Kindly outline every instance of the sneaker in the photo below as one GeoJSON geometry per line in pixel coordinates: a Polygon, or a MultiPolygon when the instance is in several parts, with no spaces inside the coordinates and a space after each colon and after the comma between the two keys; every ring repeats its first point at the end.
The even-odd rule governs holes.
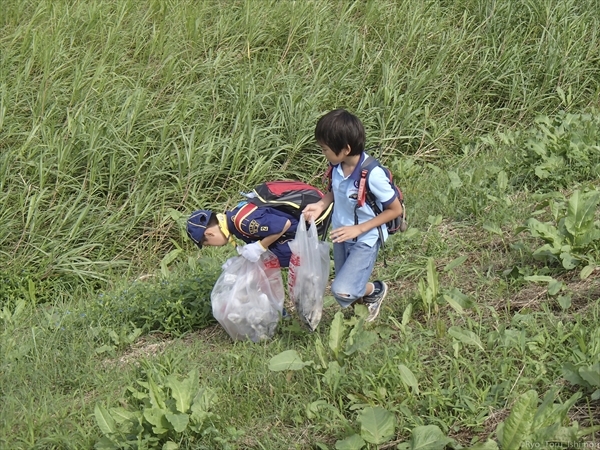
{"type": "Polygon", "coordinates": [[[369,314],[365,320],[367,322],[371,322],[375,320],[379,314],[380,309],[384,299],[387,294],[388,288],[386,283],[378,280],[373,283],[374,285],[374,292],[371,294],[363,298],[364,302],[368,309],[369,314]]]}

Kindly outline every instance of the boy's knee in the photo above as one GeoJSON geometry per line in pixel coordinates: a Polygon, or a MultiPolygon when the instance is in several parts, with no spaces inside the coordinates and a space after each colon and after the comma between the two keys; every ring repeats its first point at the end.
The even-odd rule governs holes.
{"type": "Polygon", "coordinates": [[[331,287],[332,295],[339,301],[341,300],[343,303],[352,302],[361,297],[355,293],[352,293],[351,290],[343,286],[339,286],[334,282],[331,287]]]}
{"type": "Polygon", "coordinates": [[[345,309],[350,307],[360,301],[360,298],[355,298],[357,297],[350,295],[352,294],[340,293],[336,293],[334,292],[333,294],[336,301],[341,308],[345,309]]]}

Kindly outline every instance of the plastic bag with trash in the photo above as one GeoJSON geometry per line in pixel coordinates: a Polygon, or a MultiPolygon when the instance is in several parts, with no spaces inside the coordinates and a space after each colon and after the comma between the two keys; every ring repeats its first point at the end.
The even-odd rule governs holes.
{"type": "Polygon", "coordinates": [[[303,215],[299,222],[294,240],[289,243],[292,254],[290,259],[288,279],[288,293],[302,322],[307,325],[310,330],[314,331],[320,322],[322,315],[324,293],[328,282],[330,265],[329,250],[329,244],[319,239],[317,229],[313,219],[308,230],[303,215]]]}
{"type": "Polygon", "coordinates": [[[240,256],[232,259],[230,264],[223,271],[212,290],[211,295],[211,300],[213,315],[233,340],[249,340],[256,342],[273,336],[282,313],[285,294],[279,261],[272,252],[266,251],[257,262],[253,263],[240,256]]]}

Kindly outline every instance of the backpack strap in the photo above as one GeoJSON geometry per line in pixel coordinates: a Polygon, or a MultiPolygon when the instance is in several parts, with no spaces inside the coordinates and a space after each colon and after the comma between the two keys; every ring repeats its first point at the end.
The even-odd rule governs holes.
{"type": "Polygon", "coordinates": [[[368,155],[363,161],[361,168],[361,177],[359,183],[357,198],[357,207],[362,207],[365,203],[367,199],[367,195],[370,191],[368,184],[368,176],[373,167],[379,166],[379,162],[374,158],[368,155]]]}
{"type": "MultiPolygon", "coordinates": [[[[365,201],[378,215],[382,212],[376,204],[376,200],[373,194],[371,193],[368,182],[370,172],[373,168],[378,167],[383,167],[380,162],[376,159],[369,156],[363,163],[362,169],[367,171],[365,178],[366,178],[365,185],[365,201]]],[[[403,215],[404,213],[404,200],[402,191],[394,184],[393,178],[391,173],[388,169],[384,169],[384,172],[388,172],[389,177],[389,181],[392,186],[396,192],[399,201],[403,208],[403,215]]]]}
{"type": "Polygon", "coordinates": [[[326,171],[323,176],[322,180],[323,182],[327,187],[327,192],[331,192],[332,186],[332,178],[333,174],[332,174],[334,166],[330,163],[326,171]]]}
{"type": "MultiPolygon", "coordinates": [[[[371,156],[367,156],[361,165],[361,176],[357,196],[357,203],[355,207],[355,224],[358,224],[358,220],[357,209],[361,207],[366,203],[368,204],[376,215],[380,214],[382,211],[377,205],[368,185],[368,179],[370,171],[375,167],[381,166],[380,165],[379,161],[371,156]]],[[[377,227],[380,241],[382,249],[384,245],[384,243],[382,226],[377,227]]],[[[385,259],[383,264],[387,265],[385,259]]]]}
{"type": "Polygon", "coordinates": [[[241,207],[232,219],[235,227],[240,233],[248,237],[253,237],[252,235],[246,232],[242,228],[242,222],[252,213],[259,207],[251,203],[247,203],[247,204],[241,207]]]}
{"type": "Polygon", "coordinates": [[[366,202],[373,210],[377,214],[381,214],[382,210],[377,206],[376,200],[370,189],[369,182],[369,176],[373,168],[377,167],[381,167],[381,163],[376,159],[370,156],[363,162],[362,168],[362,172],[366,172],[365,179],[365,187],[364,200],[363,204],[366,202]]]}

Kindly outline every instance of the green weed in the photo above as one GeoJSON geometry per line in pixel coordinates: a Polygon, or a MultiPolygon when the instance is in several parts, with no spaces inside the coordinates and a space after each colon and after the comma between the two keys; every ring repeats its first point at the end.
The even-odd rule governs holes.
{"type": "MultiPolygon", "coordinates": [[[[91,302],[86,308],[86,320],[92,326],[96,327],[96,336],[100,335],[102,330],[106,330],[114,336],[115,332],[123,326],[139,329],[139,333],[161,332],[178,336],[203,328],[215,323],[210,302],[210,293],[220,273],[220,266],[208,260],[206,260],[194,270],[186,267],[168,278],[152,277],[146,280],[131,282],[116,290],[98,294],[95,302],[91,302]]],[[[122,339],[112,337],[113,343],[118,345],[122,339]]]]}
{"type": "MultiPolygon", "coordinates": [[[[165,377],[198,372],[193,392],[205,388],[218,393],[216,430],[208,431],[210,448],[352,448],[400,445],[495,448],[502,442],[550,437],[553,429],[578,440],[598,438],[581,432],[597,425],[593,377],[598,349],[589,341],[598,323],[597,249],[592,227],[577,230],[566,220],[573,191],[594,188],[598,178],[598,111],[600,76],[597,54],[600,10],[595,0],[407,2],[154,1],[142,4],[128,0],[76,2],[4,0],[0,18],[0,246],[0,448],[92,448],[104,435],[95,420],[94,405],[118,408],[127,386],[135,386],[142,400],[127,396],[128,411],[142,412],[150,391],[136,381],[148,382],[147,369],[165,397],[176,401],[165,377]],[[181,226],[181,220],[198,207],[223,210],[236,204],[240,192],[274,176],[318,183],[325,164],[313,141],[314,123],[326,110],[346,106],[365,122],[368,145],[379,145],[405,195],[411,228],[386,242],[387,267],[376,266],[376,275],[389,280],[390,292],[374,328],[359,326],[360,318],[339,318],[336,305],[326,307],[322,328],[310,336],[292,325],[281,327],[273,340],[258,344],[234,343],[211,321],[208,297],[212,278],[227,253],[204,248],[201,260],[181,226]],[[557,229],[550,241],[541,244],[533,228],[515,238],[510,231],[530,217],[557,229]],[[269,371],[269,361],[284,352],[296,352],[303,366],[300,370],[269,371]],[[533,191],[548,195],[559,190],[565,195],[548,202],[561,207],[532,216],[533,191]],[[513,434],[515,420],[539,413],[549,420],[543,427],[513,434]],[[555,238],[572,248],[536,261],[532,253],[555,238]],[[576,258],[583,277],[570,277],[562,262],[576,258]],[[551,400],[540,402],[537,394],[568,382],[551,400]],[[575,399],[580,428],[564,414],[575,399]],[[548,277],[540,288],[525,277],[548,277]],[[499,435],[495,425],[515,412],[499,435]],[[564,307],[555,309],[548,295],[564,307]],[[153,277],[133,283],[142,274],[153,277]]],[[[202,439],[186,428],[179,435],[171,421],[167,438],[182,448],[198,448],[202,439]]],[[[145,421],[141,440],[163,439],[145,421]]]]}
{"type": "Polygon", "coordinates": [[[600,201],[600,192],[594,189],[583,193],[576,189],[568,200],[559,194],[557,198],[549,198],[546,204],[550,209],[555,223],[543,223],[534,218],[528,219],[523,227],[517,228],[517,232],[528,231],[532,236],[540,238],[547,243],[533,251],[533,258],[551,263],[556,262],[561,264],[564,269],[569,270],[584,266],[581,272],[581,278],[585,279],[594,271],[598,254],[600,239],[600,227],[595,219],[598,205],[600,201]]]}
{"type": "MultiPolygon", "coordinates": [[[[199,379],[198,370],[193,368],[183,379],[176,373],[165,373],[165,367],[146,362],[142,371],[143,377],[137,380],[135,385],[128,387],[127,405],[123,406],[107,408],[100,404],[96,405],[94,411],[96,422],[104,436],[95,444],[96,449],[148,448],[179,449],[181,444],[198,448],[210,448],[215,445],[225,448],[235,448],[228,444],[229,438],[214,427],[219,418],[213,411],[217,394],[208,388],[198,388],[199,379]]],[[[228,433],[235,435],[235,430],[228,429],[228,433]]]]}

